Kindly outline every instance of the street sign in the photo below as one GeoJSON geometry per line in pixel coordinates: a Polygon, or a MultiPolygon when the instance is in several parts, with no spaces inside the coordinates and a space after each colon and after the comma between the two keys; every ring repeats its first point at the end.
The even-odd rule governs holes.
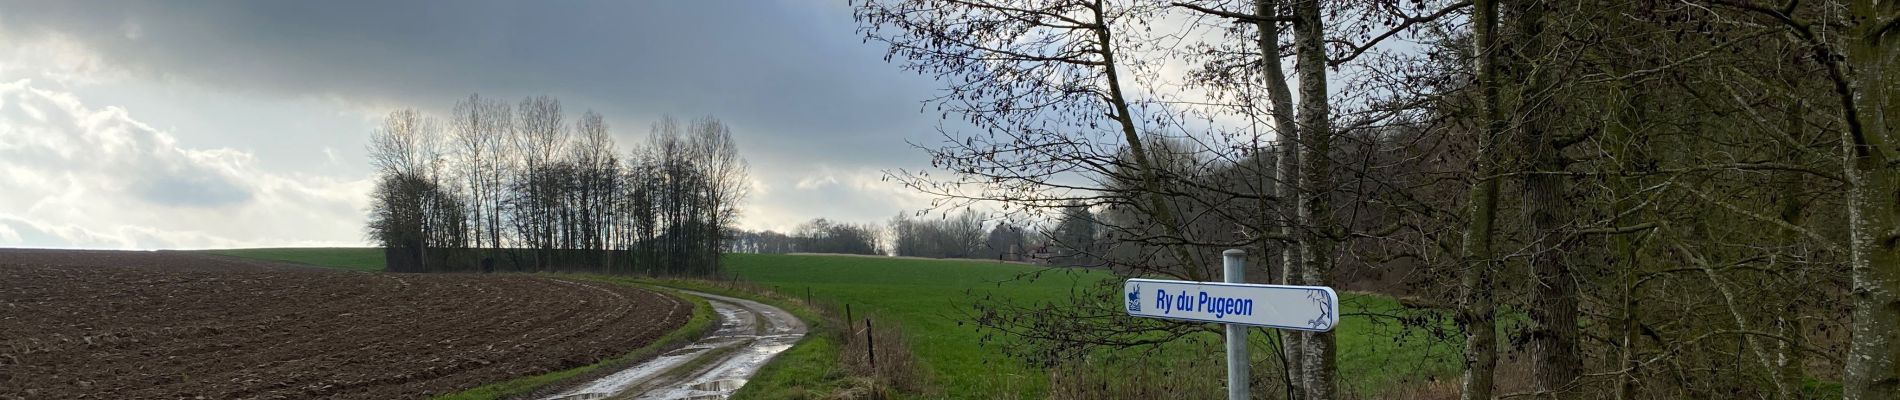
{"type": "Polygon", "coordinates": [[[1181,281],[1145,279],[1128,279],[1124,289],[1127,313],[1132,316],[1257,326],[1308,331],[1330,331],[1338,322],[1338,298],[1334,290],[1328,287],[1181,281]]]}
{"type": "Polygon", "coordinates": [[[1332,330],[1338,322],[1338,296],[1330,287],[1253,284],[1245,284],[1245,251],[1231,248],[1223,252],[1223,273],[1225,282],[1207,282],[1140,279],[1131,279],[1125,282],[1124,292],[1125,309],[1132,316],[1218,323],[1225,324],[1227,362],[1228,396],[1229,400],[1244,400],[1250,398],[1250,364],[1247,346],[1247,325],[1307,331],[1324,332],[1332,330]]]}

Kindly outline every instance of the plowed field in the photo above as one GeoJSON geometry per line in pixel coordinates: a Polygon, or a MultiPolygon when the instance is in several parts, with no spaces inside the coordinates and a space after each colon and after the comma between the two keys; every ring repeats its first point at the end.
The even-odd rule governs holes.
{"type": "Polygon", "coordinates": [[[692,305],[672,297],[623,286],[515,275],[393,274],[352,272],[186,253],[28,250],[0,249],[0,399],[255,398],[423,398],[517,377],[587,365],[647,344],[688,321],[692,305]]]}

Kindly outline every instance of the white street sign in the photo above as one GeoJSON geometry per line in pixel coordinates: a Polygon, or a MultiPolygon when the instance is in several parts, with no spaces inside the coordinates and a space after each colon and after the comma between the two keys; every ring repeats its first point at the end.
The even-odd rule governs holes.
{"type": "Polygon", "coordinates": [[[1202,282],[1142,279],[1129,279],[1124,289],[1127,312],[1132,316],[1258,326],[1308,331],[1330,331],[1338,323],[1338,296],[1330,287],[1202,282]]]}

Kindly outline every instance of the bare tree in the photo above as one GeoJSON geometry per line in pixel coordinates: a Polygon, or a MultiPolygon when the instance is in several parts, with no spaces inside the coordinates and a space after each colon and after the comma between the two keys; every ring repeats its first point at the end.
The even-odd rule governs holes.
{"type": "Polygon", "coordinates": [[[739,216],[739,204],[744,201],[752,184],[748,171],[748,165],[740,155],[729,128],[719,120],[709,116],[694,121],[690,141],[696,159],[694,163],[700,171],[702,187],[698,189],[705,196],[705,203],[702,208],[706,225],[710,230],[704,243],[705,256],[710,262],[713,273],[717,273],[720,265],[719,255],[736,233],[732,225],[739,216]]]}
{"type": "Polygon", "coordinates": [[[557,247],[558,231],[555,181],[556,158],[562,154],[568,140],[567,131],[559,100],[544,96],[525,98],[517,105],[516,120],[512,137],[520,166],[513,181],[515,197],[512,201],[514,225],[525,246],[540,250],[534,254],[536,269],[547,268],[553,261],[552,250],[557,247]]]}
{"type": "Polygon", "coordinates": [[[716,273],[720,255],[729,249],[744,196],[751,183],[729,128],[711,116],[693,122],[687,137],[675,119],[663,119],[648,143],[638,143],[622,158],[603,115],[587,110],[569,125],[559,101],[547,96],[531,97],[512,105],[473,95],[453,107],[452,136],[443,136],[434,120],[412,109],[394,111],[372,138],[373,163],[384,173],[376,191],[370,226],[371,235],[391,250],[392,267],[405,271],[492,271],[498,263],[512,271],[547,271],[634,272],[701,275],[716,273]]]}
{"type": "Polygon", "coordinates": [[[383,124],[372,133],[368,150],[372,164],[381,172],[391,174],[404,174],[427,177],[435,172],[443,154],[438,124],[415,109],[403,109],[392,112],[384,118],[383,124]]]}
{"type": "Polygon", "coordinates": [[[371,137],[369,151],[372,163],[379,170],[381,175],[372,205],[369,229],[373,238],[394,252],[400,252],[405,263],[391,263],[391,271],[414,272],[441,270],[445,257],[430,255],[429,248],[460,248],[466,235],[465,216],[452,191],[444,188],[440,181],[444,152],[439,123],[411,108],[391,112],[371,137]]]}
{"type": "MultiPolygon", "coordinates": [[[[1062,151],[1086,152],[1105,139],[1089,131],[1107,123],[1110,138],[1131,149],[1131,170],[1142,184],[1134,195],[1176,241],[1190,240],[1180,231],[1176,215],[1161,195],[1164,183],[1152,167],[1139,132],[1145,129],[1123,74],[1141,61],[1117,58],[1143,48],[1141,41],[1118,37],[1127,29],[1147,24],[1157,7],[1126,7],[1103,0],[1078,0],[1045,2],[906,0],[862,2],[855,14],[867,39],[888,44],[891,56],[910,60],[906,68],[947,81],[951,90],[939,103],[978,127],[1006,137],[1001,140],[953,147],[935,155],[939,165],[1007,180],[1008,184],[982,185],[983,194],[962,193],[962,183],[902,179],[908,186],[957,198],[1012,198],[1050,210],[1071,199],[1057,192],[1074,187],[1049,181],[1051,175],[1089,168],[1106,175],[1116,153],[1095,154],[1111,162],[1096,164],[1069,161],[1047,162],[1041,156],[1062,151]]],[[[1202,265],[1192,253],[1180,248],[1170,250],[1179,265],[1202,265]]],[[[1206,267],[1182,270],[1190,276],[1205,277],[1206,267]]]]}
{"type": "Polygon", "coordinates": [[[599,253],[602,265],[609,265],[614,262],[610,257],[610,242],[615,241],[612,214],[614,210],[612,201],[618,197],[621,169],[616,146],[609,134],[609,128],[601,115],[590,110],[583,113],[574,126],[577,140],[571,148],[570,161],[574,164],[575,175],[570,189],[574,192],[575,202],[570,208],[576,209],[573,247],[599,253]]]}
{"type": "Polygon", "coordinates": [[[470,213],[474,247],[502,247],[501,196],[508,165],[508,143],[513,117],[506,103],[471,94],[469,98],[459,101],[453,109],[452,125],[462,178],[469,193],[468,206],[470,213]]]}

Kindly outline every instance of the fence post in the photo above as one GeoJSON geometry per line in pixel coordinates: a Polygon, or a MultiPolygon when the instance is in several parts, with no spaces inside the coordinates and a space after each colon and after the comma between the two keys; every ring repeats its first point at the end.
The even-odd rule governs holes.
{"type": "Polygon", "coordinates": [[[866,329],[867,351],[869,358],[869,363],[873,371],[874,376],[877,373],[874,338],[874,331],[871,318],[867,317],[865,320],[866,324],[866,329]]]}
{"type": "Polygon", "coordinates": [[[846,322],[854,320],[852,313],[851,304],[847,303],[843,306],[845,306],[845,311],[847,315],[846,322]]]}
{"type": "Polygon", "coordinates": [[[811,287],[808,286],[806,292],[807,296],[807,305],[809,305],[813,304],[812,301],[812,292],[811,287]]]}

